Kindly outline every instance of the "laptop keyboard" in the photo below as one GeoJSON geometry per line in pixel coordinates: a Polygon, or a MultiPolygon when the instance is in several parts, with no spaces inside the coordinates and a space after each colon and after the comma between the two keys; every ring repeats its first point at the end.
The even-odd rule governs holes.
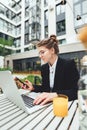
{"type": "Polygon", "coordinates": [[[30,108],[35,105],[33,103],[34,99],[23,94],[21,95],[24,102],[27,107],[30,108]]]}

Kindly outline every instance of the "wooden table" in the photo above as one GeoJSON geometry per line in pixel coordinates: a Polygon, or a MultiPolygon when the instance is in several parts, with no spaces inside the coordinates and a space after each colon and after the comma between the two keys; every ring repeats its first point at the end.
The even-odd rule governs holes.
{"type": "Polygon", "coordinates": [[[79,125],[78,118],[78,111],[77,100],[70,102],[69,103],[69,109],[68,116],[67,116],[64,118],[54,116],[53,111],[53,106],[51,105],[46,108],[44,108],[34,113],[29,115],[24,112],[15,105],[12,103],[6,98],[5,98],[4,94],[0,94],[0,130],[78,130],[79,125]]]}

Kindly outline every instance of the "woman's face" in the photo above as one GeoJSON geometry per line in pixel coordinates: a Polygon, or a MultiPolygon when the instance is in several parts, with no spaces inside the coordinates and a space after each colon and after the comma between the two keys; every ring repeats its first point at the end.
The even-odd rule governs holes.
{"type": "Polygon", "coordinates": [[[42,47],[38,47],[39,55],[39,57],[45,62],[43,63],[47,63],[48,62],[49,64],[54,54],[54,48],[48,49],[44,46],[40,46],[42,47]]]}

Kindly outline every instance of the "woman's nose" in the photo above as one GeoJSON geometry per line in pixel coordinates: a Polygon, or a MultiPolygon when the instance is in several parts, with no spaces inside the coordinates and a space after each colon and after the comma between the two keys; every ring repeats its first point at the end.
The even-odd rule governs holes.
{"type": "Polygon", "coordinates": [[[40,58],[42,58],[42,55],[39,55],[40,58]]]}

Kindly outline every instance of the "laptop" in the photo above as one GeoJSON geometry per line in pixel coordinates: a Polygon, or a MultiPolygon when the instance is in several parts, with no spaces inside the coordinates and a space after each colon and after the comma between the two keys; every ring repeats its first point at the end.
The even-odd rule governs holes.
{"type": "Polygon", "coordinates": [[[47,106],[51,104],[50,103],[46,103],[48,104],[42,106],[40,105],[33,105],[33,103],[32,103],[34,99],[35,99],[38,94],[41,94],[39,93],[31,92],[24,94],[20,94],[20,93],[16,84],[12,75],[10,71],[0,71],[0,87],[1,87],[3,92],[6,97],[7,98],[12,102],[15,104],[24,111],[29,114],[30,114],[38,110],[42,109],[42,108],[47,106]]]}

